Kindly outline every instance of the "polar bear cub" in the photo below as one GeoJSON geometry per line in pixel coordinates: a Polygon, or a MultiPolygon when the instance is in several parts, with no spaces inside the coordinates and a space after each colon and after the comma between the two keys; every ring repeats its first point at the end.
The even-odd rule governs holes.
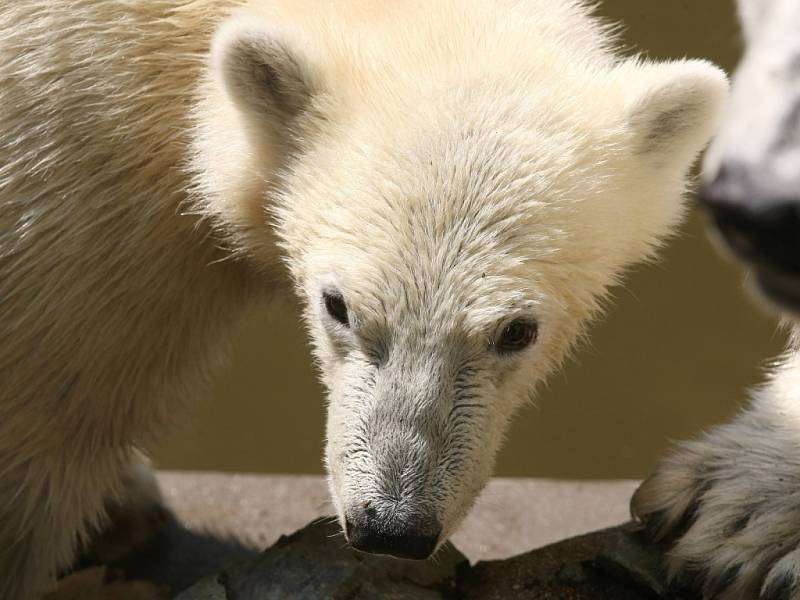
{"type": "Polygon", "coordinates": [[[628,265],[649,258],[680,221],[688,169],[713,132],[728,87],[723,72],[703,61],[652,62],[620,56],[609,28],[578,0],[353,0],[153,1],[78,0],[67,4],[31,0],[2,7],[0,18],[0,340],[0,598],[18,600],[38,597],[103,523],[110,504],[116,514],[132,495],[131,450],[150,444],[195,396],[223,351],[229,332],[249,305],[294,287],[305,305],[305,319],[329,396],[326,457],[334,506],[351,545],[367,551],[424,559],[453,533],[487,479],[510,418],[565,356],[628,265]]]}

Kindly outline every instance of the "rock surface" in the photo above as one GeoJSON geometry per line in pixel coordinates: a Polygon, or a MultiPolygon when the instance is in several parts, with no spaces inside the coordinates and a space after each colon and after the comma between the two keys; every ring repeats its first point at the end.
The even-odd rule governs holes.
{"type": "Polygon", "coordinates": [[[630,527],[607,527],[626,518],[626,504],[637,482],[581,482],[538,480],[492,480],[453,540],[475,564],[471,567],[455,549],[439,555],[430,563],[407,562],[358,554],[348,548],[333,521],[308,521],[331,510],[326,483],[323,477],[192,473],[159,473],[159,479],[167,504],[173,512],[161,533],[147,547],[121,563],[109,565],[133,580],[146,580],[167,587],[182,600],[247,600],[251,598],[495,598],[648,600],[653,598],[675,600],[667,593],[660,568],[661,556],[656,550],[644,547],[630,527]]]}
{"type": "Polygon", "coordinates": [[[641,543],[633,526],[625,525],[587,534],[504,560],[480,562],[471,567],[465,557],[449,543],[431,561],[405,561],[356,553],[345,545],[338,525],[332,519],[320,519],[290,536],[283,538],[257,558],[230,566],[202,580],[179,595],[175,600],[206,600],[317,599],[322,598],[375,600],[385,598],[400,600],[468,599],[615,600],[641,600],[672,599],[664,582],[659,552],[641,543]]]}
{"type": "Polygon", "coordinates": [[[316,600],[321,598],[378,600],[382,599],[405,600],[436,600],[453,596],[457,572],[461,568],[468,568],[468,560],[449,543],[437,555],[435,560],[423,561],[400,560],[358,553],[347,547],[338,524],[333,519],[319,519],[292,535],[283,538],[253,561],[231,566],[212,576],[205,578],[178,596],[176,600],[245,600],[289,598],[300,600],[316,600]]]}
{"type": "Polygon", "coordinates": [[[503,560],[480,562],[462,574],[457,583],[458,598],[490,600],[494,599],[589,600],[639,600],[674,599],[669,593],[661,566],[661,556],[659,552],[641,542],[634,526],[628,524],[579,536],[503,560]]]}
{"type": "MultiPolygon", "coordinates": [[[[629,517],[628,501],[640,482],[629,480],[601,481],[582,481],[512,478],[492,478],[451,540],[472,561],[502,559],[591,531],[602,529],[625,521],[629,517]]],[[[162,472],[157,475],[164,499],[179,521],[189,529],[240,540],[244,544],[263,550],[272,545],[283,535],[291,534],[321,515],[334,513],[326,477],[320,476],[230,474],[226,473],[162,472]]]]}

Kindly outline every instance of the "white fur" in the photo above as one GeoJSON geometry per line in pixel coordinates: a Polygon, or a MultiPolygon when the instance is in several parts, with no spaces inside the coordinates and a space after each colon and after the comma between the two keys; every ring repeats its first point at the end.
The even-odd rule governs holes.
{"type": "Polygon", "coordinates": [[[640,487],[631,503],[635,516],[646,524],[657,540],[669,542],[669,571],[672,578],[703,589],[704,598],[773,600],[795,598],[800,591],[800,528],[797,524],[800,513],[800,408],[797,402],[797,391],[800,387],[800,354],[791,351],[776,369],[769,382],[755,393],[751,406],[731,423],[716,428],[698,440],[683,443],[661,463],[657,472],[640,487]]]}
{"type": "MultiPolygon", "coordinates": [[[[388,5],[385,19],[342,18],[322,10],[287,29],[263,28],[263,37],[276,36],[277,44],[259,42],[268,63],[276,47],[291,47],[299,36],[307,41],[297,58],[310,94],[305,112],[291,116],[284,139],[301,158],[279,172],[277,202],[272,208],[291,272],[306,303],[306,317],[330,397],[327,456],[333,498],[341,519],[367,502],[378,517],[406,521],[432,514],[444,526],[441,542],[455,529],[486,480],[511,415],[562,358],[623,268],[648,256],[681,217],[680,200],[687,168],[712,132],[725,94],[725,76],[706,63],[689,61],[658,65],[616,58],[610,50],[608,33],[577,2],[438,3],[388,5]],[[519,314],[536,319],[541,326],[537,345],[518,357],[498,357],[490,345],[507,322],[519,314]],[[352,322],[348,330],[326,316],[320,297],[325,290],[336,290],[347,300],[352,322]]],[[[249,69],[238,64],[216,73],[217,87],[227,81],[249,124],[262,121],[275,107],[252,113],[251,86],[237,78],[249,69]]],[[[216,65],[254,41],[253,17],[226,26],[215,44],[216,65]]],[[[208,164],[233,164],[222,139],[209,150],[208,164]]],[[[225,192],[209,189],[208,200],[224,214],[225,192]]],[[[250,155],[259,157],[261,139],[257,134],[250,155]]]]}
{"type": "MultiPolygon", "coordinates": [[[[755,392],[750,406],[731,423],[716,428],[696,441],[679,444],[637,492],[632,501],[632,512],[656,538],[669,546],[668,567],[673,579],[703,590],[704,597],[725,600],[791,600],[800,598],[800,383],[800,330],[795,318],[794,335],[785,356],[773,367],[768,383],[755,392]]],[[[703,178],[713,182],[722,163],[739,166],[771,183],[766,193],[780,191],[788,199],[800,193],[800,71],[797,64],[800,57],[800,4],[792,0],[741,0],[739,6],[747,49],[734,77],[731,98],[719,133],[705,157],[703,178]]]]}
{"type": "Polygon", "coordinates": [[[487,478],[511,415],[562,360],[625,267],[650,256],[679,221],[687,170],[712,133],[727,88],[723,73],[701,60],[656,64],[617,56],[609,29],[591,18],[585,5],[573,0],[383,0],[260,0],[239,7],[210,0],[156,0],[145,3],[86,0],[64,4],[25,0],[0,8],[0,153],[11,158],[0,165],[0,340],[0,399],[0,596],[12,600],[35,597],[71,558],[76,542],[101,517],[103,500],[121,488],[131,446],[144,444],[177,413],[175,404],[195,394],[223,340],[247,303],[284,287],[283,258],[305,304],[306,320],[330,397],[327,459],[338,516],[365,502],[397,526],[423,512],[444,526],[440,542],[453,532],[487,478]],[[537,343],[517,355],[499,355],[493,344],[509,320],[520,315],[539,322],[537,343]],[[351,313],[349,329],[333,321],[322,308],[322,291],[341,292],[351,313]]]}
{"type": "Polygon", "coordinates": [[[746,49],[734,76],[734,83],[721,128],[704,161],[704,179],[712,181],[723,162],[738,163],[749,165],[779,190],[781,181],[796,186],[800,185],[800,117],[797,113],[800,100],[800,65],[800,38],[797,34],[800,17],[800,3],[789,0],[741,0],[739,4],[746,44],[746,49]]]}

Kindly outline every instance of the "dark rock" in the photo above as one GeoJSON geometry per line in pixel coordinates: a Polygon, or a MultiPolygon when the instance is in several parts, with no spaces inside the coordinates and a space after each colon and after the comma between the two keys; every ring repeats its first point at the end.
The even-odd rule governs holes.
{"type": "Polygon", "coordinates": [[[475,599],[486,600],[691,600],[670,595],[663,570],[661,553],[641,540],[635,527],[630,524],[589,533],[503,560],[480,562],[472,567],[458,550],[449,543],[429,561],[408,561],[359,553],[348,547],[335,520],[327,518],[315,521],[288,537],[284,537],[261,554],[232,540],[187,530],[171,519],[163,532],[146,551],[120,565],[131,579],[146,579],[168,585],[176,592],[184,589],[175,600],[260,600],[264,599],[403,600],[475,599]]]}
{"type": "Polygon", "coordinates": [[[226,589],[223,584],[218,581],[217,576],[210,576],[199,581],[188,590],[181,594],[176,598],[190,598],[193,600],[230,600],[226,589]]]}
{"type": "Polygon", "coordinates": [[[639,587],[651,591],[659,597],[666,597],[669,591],[666,582],[666,576],[663,566],[663,555],[651,547],[644,544],[633,525],[629,525],[603,531],[603,546],[595,561],[598,568],[622,581],[626,581],[639,587]]]}
{"type": "Polygon", "coordinates": [[[587,573],[582,564],[573,562],[565,565],[560,569],[557,575],[558,582],[565,585],[575,586],[584,584],[587,580],[587,573]]]}
{"type": "Polygon", "coordinates": [[[595,532],[566,540],[504,560],[480,562],[463,572],[457,583],[457,596],[464,599],[499,600],[527,599],[550,600],[679,600],[670,594],[661,565],[663,558],[658,550],[643,543],[633,525],[629,524],[595,532]]]}
{"type": "Polygon", "coordinates": [[[412,561],[362,554],[351,549],[345,544],[339,525],[330,519],[320,519],[292,535],[281,539],[254,561],[246,562],[227,568],[217,575],[205,578],[178,596],[176,600],[220,600],[303,599],[316,600],[321,598],[340,599],[353,599],[432,600],[452,597],[455,589],[454,583],[458,570],[468,567],[468,560],[449,543],[430,561],[412,561]]]}

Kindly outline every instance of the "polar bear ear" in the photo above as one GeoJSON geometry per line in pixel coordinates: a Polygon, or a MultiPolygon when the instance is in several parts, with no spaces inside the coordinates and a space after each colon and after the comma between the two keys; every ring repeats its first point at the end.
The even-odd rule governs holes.
{"type": "Polygon", "coordinates": [[[215,35],[211,51],[212,71],[236,105],[250,116],[267,120],[270,125],[285,124],[308,108],[315,91],[314,79],[311,66],[302,49],[302,44],[294,33],[282,28],[266,26],[260,21],[238,15],[223,23],[215,35]]]}
{"type": "Polygon", "coordinates": [[[643,63],[633,58],[619,67],[619,74],[622,78],[622,88],[627,90],[625,100],[625,114],[633,152],[646,163],[656,168],[673,167],[686,170],[716,131],[728,91],[728,80],[723,71],[708,62],[700,60],[687,60],[663,63],[643,63]],[[636,82],[631,93],[631,81],[636,82]]]}

